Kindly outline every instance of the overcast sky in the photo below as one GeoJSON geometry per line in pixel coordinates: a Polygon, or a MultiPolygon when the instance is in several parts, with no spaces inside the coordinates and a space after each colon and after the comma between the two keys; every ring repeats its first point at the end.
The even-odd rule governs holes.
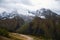
{"type": "Polygon", "coordinates": [[[58,13],[60,13],[60,0],[0,0],[0,12],[4,10],[4,11],[9,10],[17,9],[19,11],[28,10],[26,9],[33,10],[34,10],[42,8],[47,8],[52,10],[58,13]]]}

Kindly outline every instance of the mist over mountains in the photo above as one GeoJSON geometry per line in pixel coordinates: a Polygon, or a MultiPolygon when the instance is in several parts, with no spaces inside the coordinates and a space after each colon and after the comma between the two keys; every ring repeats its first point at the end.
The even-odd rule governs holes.
{"type": "Polygon", "coordinates": [[[37,16],[44,19],[47,17],[51,16],[55,17],[54,16],[58,17],[56,16],[60,15],[54,12],[49,9],[42,8],[35,11],[31,11],[29,10],[25,11],[27,10],[20,12],[22,11],[19,12],[16,10],[9,12],[4,11],[0,13],[0,19],[11,19],[15,17],[16,16],[22,17],[25,21],[30,20],[31,20],[36,16],[37,16]]]}

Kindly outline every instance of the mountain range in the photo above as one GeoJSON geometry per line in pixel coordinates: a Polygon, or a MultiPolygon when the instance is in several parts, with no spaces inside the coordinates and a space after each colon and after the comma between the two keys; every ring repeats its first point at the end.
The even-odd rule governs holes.
{"type": "Polygon", "coordinates": [[[57,18],[58,14],[54,12],[49,9],[41,8],[43,9],[39,9],[35,11],[28,11],[24,12],[27,13],[25,16],[23,11],[20,13],[19,14],[17,10],[13,11],[10,13],[9,13],[5,11],[1,13],[0,14],[0,19],[4,19],[2,20],[7,19],[11,19],[15,17],[16,16],[18,16],[22,18],[23,19],[25,20],[23,21],[30,21],[36,16],[37,16],[44,19],[48,17],[52,17],[51,16],[55,17],[56,16],[57,18]],[[24,14],[21,14],[22,13],[24,14]],[[28,14],[28,15],[27,16],[27,14],[28,14]]]}

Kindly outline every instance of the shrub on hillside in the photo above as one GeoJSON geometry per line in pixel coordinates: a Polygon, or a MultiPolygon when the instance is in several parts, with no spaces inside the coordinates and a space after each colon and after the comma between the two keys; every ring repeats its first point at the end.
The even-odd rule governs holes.
{"type": "Polygon", "coordinates": [[[3,28],[0,28],[0,35],[2,36],[9,37],[9,34],[7,30],[3,28]]]}

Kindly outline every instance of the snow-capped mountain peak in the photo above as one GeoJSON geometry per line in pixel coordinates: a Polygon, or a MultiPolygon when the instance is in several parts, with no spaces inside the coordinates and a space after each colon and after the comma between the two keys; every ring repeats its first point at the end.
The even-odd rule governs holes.
{"type": "Polygon", "coordinates": [[[46,18],[46,16],[56,16],[57,14],[49,9],[41,8],[43,9],[40,9],[35,11],[31,11],[28,13],[34,14],[34,15],[39,17],[42,18],[46,18]]]}
{"type": "Polygon", "coordinates": [[[8,19],[6,18],[10,19],[15,17],[13,16],[16,16],[17,12],[13,11],[14,12],[9,13],[5,11],[1,13],[0,14],[0,19],[8,19]]]}

